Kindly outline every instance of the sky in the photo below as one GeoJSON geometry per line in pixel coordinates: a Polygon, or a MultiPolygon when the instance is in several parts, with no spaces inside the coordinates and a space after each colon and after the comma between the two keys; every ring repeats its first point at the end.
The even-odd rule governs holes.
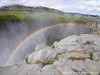
{"type": "Polygon", "coordinates": [[[35,7],[33,6],[42,6],[56,9],[66,12],[80,13],[87,14],[99,15],[100,17],[100,0],[0,0],[0,8],[1,6],[12,5],[17,4],[29,6],[35,7]]]}

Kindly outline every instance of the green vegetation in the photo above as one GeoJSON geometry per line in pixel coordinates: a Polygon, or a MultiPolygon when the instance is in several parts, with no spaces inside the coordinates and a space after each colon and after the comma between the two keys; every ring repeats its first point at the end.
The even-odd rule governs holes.
{"type": "Polygon", "coordinates": [[[68,19],[67,18],[65,15],[61,14],[59,15],[58,15],[57,19],[60,21],[64,22],[68,19]]]}
{"type": "Polygon", "coordinates": [[[10,21],[11,17],[13,20],[13,17],[11,16],[13,16],[18,19],[21,20],[23,20],[27,18],[34,18],[32,19],[38,18],[42,18],[42,16],[44,20],[45,19],[48,20],[46,19],[51,20],[56,20],[62,22],[70,21],[74,21],[79,23],[80,22],[94,22],[99,21],[94,19],[83,17],[77,17],[69,15],[56,13],[48,12],[29,12],[15,11],[0,11],[0,20],[3,19],[1,20],[6,20],[10,21]],[[9,16],[9,17],[8,18],[8,16],[9,16]]]}
{"type": "Polygon", "coordinates": [[[35,11],[31,12],[26,12],[22,11],[24,12],[20,11],[0,11],[0,18],[2,16],[6,16],[11,15],[15,16],[19,19],[24,19],[28,17],[35,18],[46,17],[48,19],[53,19],[58,20],[62,22],[68,21],[69,20],[73,20],[77,22],[84,21],[95,21],[95,20],[88,18],[74,17],[70,15],[62,14],[50,12],[33,12],[35,11]]]}
{"type": "Polygon", "coordinates": [[[25,60],[28,65],[28,56],[25,60]]]}
{"type": "Polygon", "coordinates": [[[19,19],[24,19],[29,16],[30,13],[26,12],[28,13],[16,11],[0,11],[0,16],[9,16],[7,15],[15,16],[19,19]]]}
{"type": "Polygon", "coordinates": [[[54,59],[55,61],[58,60],[59,60],[59,55],[58,53],[54,59]]]}
{"type": "Polygon", "coordinates": [[[20,19],[13,15],[5,15],[7,16],[3,15],[1,17],[0,15],[0,19],[3,23],[3,21],[9,22],[10,20],[11,22],[15,20],[16,20],[20,19]]]}
{"type": "Polygon", "coordinates": [[[14,5],[16,6],[11,6],[0,9],[0,25],[4,25],[8,23],[9,22],[13,22],[24,21],[25,23],[26,19],[30,19],[33,20],[32,24],[34,21],[35,20],[40,19],[44,21],[45,22],[50,22],[50,24],[52,23],[67,22],[72,21],[78,23],[83,24],[87,22],[95,22],[99,21],[100,23],[100,18],[95,18],[95,16],[91,18],[91,17],[87,15],[83,16],[79,15],[81,14],[76,14],[72,15],[74,14],[69,14],[63,13],[60,11],[56,10],[43,7],[34,7],[36,8],[32,7],[28,7],[19,5],[14,5]]]}
{"type": "Polygon", "coordinates": [[[34,63],[37,64],[42,63],[38,60],[34,63]]]}
{"type": "Polygon", "coordinates": [[[99,21],[94,19],[83,17],[79,17],[81,18],[78,18],[74,21],[79,22],[94,22],[99,21]]]}
{"type": "Polygon", "coordinates": [[[0,29],[2,29],[3,27],[3,29],[7,28],[7,24],[11,23],[20,22],[18,21],[22,20],[17,17],[13,15],[5,15],[7,16],[3,15],[0,15],[0,29]]]}
{"type": "Polygon", "coordinates": [[[87,73],[87,75],[93,75],[91,73],[87,73]]]}

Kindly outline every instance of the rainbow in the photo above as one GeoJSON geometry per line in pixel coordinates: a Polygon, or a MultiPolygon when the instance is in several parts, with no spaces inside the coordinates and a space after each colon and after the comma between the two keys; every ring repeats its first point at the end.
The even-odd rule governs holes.
{"type": "MultiPolygon", "coordinates": [[[[35,35],[40,32],[46,29],[47,28],[48,28],[59,25],[64,24],[70,24],[68,23],[59,23],[57,24],[53,24],[46,26],[45,27],[38,30],[34,32],[34,31],[31,33],[23,40],[15,47],[17,48],[14,48],[10,55],[9,55],[7,60],[6,61],[4,65],[5,67],[7,65],[15,54],[18,48],[23,44],[31,37],[34,35],[35,35]]],[[[72,24],[74,23],[69,23],[72,24]]]]}

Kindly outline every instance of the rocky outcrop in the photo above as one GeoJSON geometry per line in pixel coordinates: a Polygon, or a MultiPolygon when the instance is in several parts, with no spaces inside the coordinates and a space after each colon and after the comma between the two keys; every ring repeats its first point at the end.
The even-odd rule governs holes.
{"type": "Polygon", "coordinates": [[[76,24],[81,24],[91,28],[99,32],[100,35],[100,21],[78,21],[80,22],[76,22],[76,24]]]}
{"type": "Polygon", "coordinates": [[[26,59],[25,59],[23,64],[19,65],[15,65],[6,67],[0,68],[0,75],[100,75],[100,36],[98,35],[83,34],[79,36],[73,35],[61,40],[62,41],[56,42],[54,42],[54,44],[50,46],[41,45],[37,45],[35,52],[32,53],[26,56],[26,59]]]}

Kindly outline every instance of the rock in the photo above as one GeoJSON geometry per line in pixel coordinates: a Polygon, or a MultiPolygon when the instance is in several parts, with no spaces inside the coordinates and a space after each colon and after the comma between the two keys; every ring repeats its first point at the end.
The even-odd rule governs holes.
{"type": "Polygon", "coordinates": [[[56,66],[50,64],[45,66],[44,66],[42,70],[51,70],[56,69],[56,66]]]}
{"type": "Polygon", "coordinates": [[[76,41],[79,43],[80,43],[81,47],[85,50],[97,50],[95,51],[100,50],[100,38],[99,40],[100,36],[96,36],[88,34],[82,34],[81,36],[80,34],[80,38],[76,41]]]}
{"type": "Polygon", "coordinates": [[[54,64],[59,72],[60,71],[62,74],[63,75],[79,75],[74,71],[73,71],[71,67],[67,65],[69,64],[66,63],[67,61],[63,59],[62,61],[61,59],[59,60],[55,62],[54,62],[53,66],[54,64]]]}
{"type": "Polygon", "coordinates": [[[69,73],[69,75],[74,75],[76,74],[81,75],[82,73],[82,72],[86,75],[91,74],[87,72],[92,71],[98,71],[96,72],[100,71],[99,68],[99,63],[96,61],[93,60],[98,60],[99,62],[99,53],[95,51],[98,51],[99,49],[99,47],[100,43],[98,39],[100,37],[91,35],[85,34],[82,35],[78,36],[74,35],[64,39],[59,42],[54,42],[53,48],[48,47],[40,48],[39,49],[39,50],[34,52],[33,54],[29,55],[28,56],[28,62],[31,64],[36,64],[36,61],[39,61],[39,63],[45,64],[42,70],[44,74],[45,73],[47,73],[43,71],[49,70],[49,71],[53,70],[57,71],[56,70],[60,72],[64,75],[70,71],[71,72],[74,72],[72,73],[73,74],[69,73]],[[55,61],[55,56],[58,59],[56,60],[55,61]],[[69,70],[65,70],[66,67],[69,70]],[[93,65],[91,68],[90,64],[93,65]],[[49,65],[52,64],[54,65],[49,65]],[[95,65],[96,63],[97,65],[95,65]],[[96,66],[96,68],[94,67],[96,66]],[[92,61],[89,61],[90,60],[92,61]]]}
{"type": "Polygon", "coordinates": [[[5,67],[0,69],[0,75],[28,75],[26,74],[30,75],[34,73],[35,72],[37,72],[41,70],[42,69],[41,65],[29,65],[25,64],[23,65],[16,65],[5,67]]]}
{"type": "Polygon", "coordinates": [[[62,71],[63,75],[78,75],[76,72],[71,69],[71,67],[67,67],[69,66],[65,67],[64,66],[63,73],[62,71]]]}
{"type": "Polygon", "coordinates": [[[76,60],[85,60],[90,58],[90,54],[87,54],[82,52],[76,51],[72,51],[74,52],[69,52],[65,54],[65,56],[67,59],[76,60]]]}
{"type": "Polygon", "coordinates": [[[69,36],[69,37],[64,39],[57,43],[54,43],[55,47],[62,50],[66,50],[70,51],[74,50],[81,49],[80,45],[76,42],[79,37],[75,35],[71,36],[69,36]]]}
{"type": "Polygon", "coordinates": [[[89,68],[88,70],[91,72],[100,72],[100,63],[97,62],[89,59],[88,58],[85,62],[86,66],[90,67],[89,68]]]}
{"type": "Polygon", "coordinates": [[[52,64],[58,68],[59,67],[64,67],[66,64],[67,60],[64,58],[60,57],[59,60],[56,61],[52,64]]]}
{"type": "Polygon", "coordinates": [[[37,51],[46,47],[45,45],[41,44],[37,44],[36,49],[35,47],[35,51],[37,51]]]}
{"type": "Polygon", "coordinates": [[[0,68],[0,75],[99,75],[100,73],[100,36],[93,35],[87,34],[83,34],[79,36],[74,35],[64,39],[59,42],[54,42],[54,44],[50,46],[46,46],[41,44],[36,46],[35,52],[31,53],[32,54],[27,55],[26,59],[23,61],[26,62],[20,65],[16,65],[5,67],[0,68]]]}
{"type": "Polygon", "coordinates": [[[100,52],[94,52],[93,55],[93,60],[98,61],[100,61],[100,52]]]}
{"type": "Polygon", "coordinates": [[[48,64],[52,64],[54,60],[55,56],[56,58],[57,52],[55,50],[49,47],[46,47],[38,51],[36,51],[26,57],[26,63],[31,64],[37,64],[42,63],[44,65],[48,64]]]}
{"type": "Polygon", "coordinates": [[[60,41],[58,44],[59,46],[60,44],[63,45],[61,44],[66,45],[76,44],[76,42],[79,37],[80,36],[73,35],[71,36],[70,36],[60,41]]]}
{"type": "MultiPolygon", "coordinates": [[[[76,60],[72,62],[71,60],[70,60],[67,62],[68,64],[74,72],[76,72],[78,75],[83,75],[84,74],[84,75],[98,75],[99,72],[100,72],[99,70],[100,68],[99,67],[96,67],[96,65],[95,65],[97,62],[95,62],[91,60],[91,63],[89,63],[89,59],[87,59],[85,62],[84,61],[77,61],[76,60]],[[87,61],[88,61],[88,64],[87,61]],[[89,65],[88,65],[89,64],[89,65]]],[[[99,66],[99,64],[97,64],[99,66]]]]}
{"type": "Polygon", "coordinates": [[[96,36],[88,34],[83,34],[79,36],[74,35],[70,36],[69,37],[64,39],[57,43],[57,42],[54,43],[55,47],[59,49],[68,51],[79,50],[100,50],[100,38],[99,40],[100,37],[98,36],[96,36]]]}
{"type": "Polygon", "coordinates": [[[41,75],[62,75],[62,73],[56,69],[56,66],[52,65],[48,65],[44,66],[41,73],[43,74],[41,75]]]}
{"type": "Polygon", "coordinates": [[[47,71],[48,70],[41,72],[41,74],[39,75],[62,75],[62,73],[56,70],[49,70],[47,71]]]}

